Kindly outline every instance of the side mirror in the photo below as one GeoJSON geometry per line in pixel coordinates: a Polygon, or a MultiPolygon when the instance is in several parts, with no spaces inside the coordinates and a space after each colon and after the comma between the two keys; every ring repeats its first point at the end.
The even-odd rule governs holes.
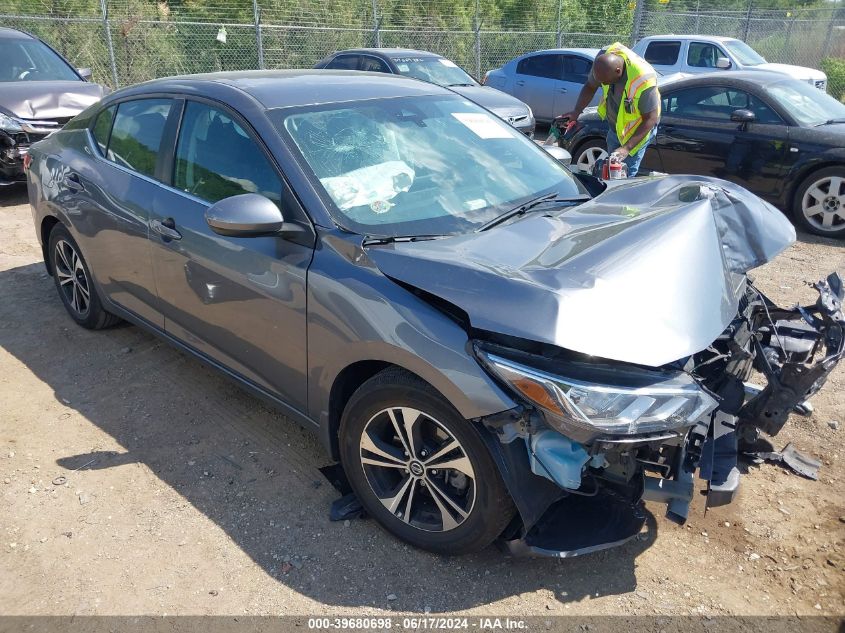
{"type": "Polygon", "coordinates": [[[731,60],[726,57],[719,57],[716,61],[716,68],[721,69],[727,69],[731,68],[732,64],[731,60]]]}
{"type": "Polygon", "coordinates": [[[542,147],[547,153],[567,167],[571,165],[572,157],[568,151],[556,145],[543,145],[542,147]]]}
{"type": "Polygon", "coordinates": [[[92,69],[88,68],[78,68],[77,71],[84,81],[90,81],[92,77],[92,69]]]}
{"type": "Polygon", "coordinates": [[[275,203],[263,196],[253,193],[247,193],[234,196],[220,200],[207,209],[205,213],[206,222],[215,233],[225,236],[234,237],[252,237],[276,234],[282,230],[284,223],[283,215],[275,203]]]}
{"type": "Polygon", "coordinates": [[[731,114],[731,121],[746,124],[752,122],[756,119],[756,115],[751,110],[745,109],[736,109],[731,114]]]}

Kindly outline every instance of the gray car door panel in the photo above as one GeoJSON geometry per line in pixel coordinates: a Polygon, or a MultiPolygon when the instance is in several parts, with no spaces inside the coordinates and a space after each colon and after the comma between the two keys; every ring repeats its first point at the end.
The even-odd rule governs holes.
{"type": "MultiPolygon", "coordinates": [[[[179,190],[180,179],[179,152],[177,148],[174,187],[160,187],[155,197],[150,236],[154,254],[154,272],[167,333],[281,398],[300,411],[305,411],[307,378],[306,313],[306,275],[314,247],[290,241],[280,236],[250,237],[226,237],[214,233],[205,221],[205,212],[215,194],[223,191],[234,196],[238,192],[224,187],[257,187],[259,192],[271,186],[254,174],[255,158],[249,163],[248,154],[266,157],[253,137],[233,136],[221,126],[231,125],[234,119],[216,116],[206,127],[204,142],[221,142],[226,151],[198,144],[196,148],[196,162],[195,187],[203,196],[179,190]],[[226,172],[226,168],[241,169],[238,173],[226,172]]],[[[299,218],[302,211],[291,212],[297,202],[274,170],[278,185],[277,202],[287,217],[299,218]]],[[[189,100],[182,125],[183,134],[190,134],[189,118],[193,106],[216,112],[223,111],[189,100]]]]}
{"type": "Polygon", "coordinates": [[[148,232],[150,202],[158,185],[151,179],[102,157],[87,130],[78,130],[78,140],[83,152],[69,152],[67,147],[57,162],[54,178],[61,181],[60,194],[63,198],[58,204],[72,215],[72,224],[80,247],[104,299],[128,310],[157,327],[163,327],[163,317],[159,309],[153,273],[148,232]]]}

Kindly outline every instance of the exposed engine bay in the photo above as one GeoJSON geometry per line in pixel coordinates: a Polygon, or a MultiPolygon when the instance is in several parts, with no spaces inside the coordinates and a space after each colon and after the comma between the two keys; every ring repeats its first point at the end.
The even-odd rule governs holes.
{"type": "MultiPolygon", "coordinates": [[[[630,421],[632,433],[602,433],[600,428],[579,425],[575,417],[592,407],[592,421],[600,419],[584,394],[578,392],[579,380],[548,382],[558,365],[570,377],[578,359],[564,358],[565,352],[538,359],[539,349],[518,352],[500,342],[476,341],[476,352],[483,363],[527,395],[524,410],[484,422],[504,446],[523,445],[532,474],[555,483],[554,487],[537,486],[533,495],[524,489],[514,495],[523,520],[505,539],[513,553],[572,556],[620,544],[639,533],[645,520],[642,500],[666,502],[668,518],[685,522],[694,493],[694,474],[707,481],[707,506],[712,507],[730,503],[738,490],[740,473],[737,462],[744,452],[753,452],[761,434],[776,436],[793,410],[801,411],[807,399],[819,390],[845,351],[845,323],[842,279],[835,273],[813,285],[820,295],[814,306],[779,309],[749,282],[735,318],[718,338],[704,350],[665,367],[658,388],[636,389],[639,371],[645,388],[649,370],[630,367],[627,391],[604,389],[605,400],[621,401],[620,408],[604,417],[630,421]],[[686,409],[688,422],[667,430],[667,416],[686,409]],[[682,394],[692,394],[686,377],[701,386],[705,395],[683,398],[682,394]],[[574,511],[591,524],[568,530],[574,511]],[[523,366],[542,369],[534,376],[517,376],[523,366]],[[756,371],[766,383],[762,388],[748,382],[756,371]],[[662,431],[649,430],[649,420],[661,420],[662,431]],[[552,394],[572,408],[556,408],[552,394]]],[[[516,474],[519,460],[508,447],[499,455],[512,463],[502,472],[516,474]]],[[[600,380],[602,368],[591,361],[591,380],[600,380]]],[[[526,485],[516,475],[508,485],[526,485]]]]}

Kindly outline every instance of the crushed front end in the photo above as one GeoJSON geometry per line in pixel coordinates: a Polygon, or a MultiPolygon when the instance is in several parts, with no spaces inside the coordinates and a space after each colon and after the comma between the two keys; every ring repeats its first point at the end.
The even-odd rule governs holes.
{"type": "Polygon", "coordinates": [[[735,318],[715,341],[702,351],[658,369],[599,360],[550,346],[533,345],[500,337],[479,337],[474,344],[475,353],[486,369],[523,402],[522,408],[482,420],[491,436],[489,443],[521,515],[502,538],[513,553],[568,557],[615,546],[639,534],[645,521],[644,500],[666,502],[667,516],[681,523],[686,519],[694,492],[694,475],[707,481],[707,505],[725,505],[733,499],[739,484],[738,456],[754,447],[761,433],[774,437],[794,410],[807,410],[806,400],[819,390],[845,353],[845,318],[843,314],[843,282],[837,273],[814,285],[820,296],[813,306],[785,309],[777,307],[748,282],[735,318]],[[762,388],[749,382],[756,371],[762,388]]]}
{"type": "Polygon", "coordinates": [[[5,114],[0,110],[0,186],[25,182],[24,159],[28,152],[30,145],[45,138],[65,125],[73,117],[65,117],[48,120],[27,120],[5,114]]]}

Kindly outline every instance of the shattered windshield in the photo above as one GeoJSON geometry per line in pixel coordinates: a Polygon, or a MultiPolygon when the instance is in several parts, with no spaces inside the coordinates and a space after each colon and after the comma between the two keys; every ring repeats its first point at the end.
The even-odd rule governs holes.
{"type": "Polygon", "coordinates": [[[340,226],[370,236],[444,235],[474,231],[510,208],[547,193],[562,198],[582,198],[588,194],[569,172],[532,141],[480,107],[460,97],[432,97],[371,100],[326,106],[274,110],[269,114],[279,130],[292,141],[314,179],[327,194],[329,210],[340,226]]]}
{"type": "Polygon", "coordinates": [[[475,81],[462,69],[453,62],[445,58],[429,56],[421,57],[408,56],[391,58],[400,74],[443,86],[476,85],[475,81]]]}

